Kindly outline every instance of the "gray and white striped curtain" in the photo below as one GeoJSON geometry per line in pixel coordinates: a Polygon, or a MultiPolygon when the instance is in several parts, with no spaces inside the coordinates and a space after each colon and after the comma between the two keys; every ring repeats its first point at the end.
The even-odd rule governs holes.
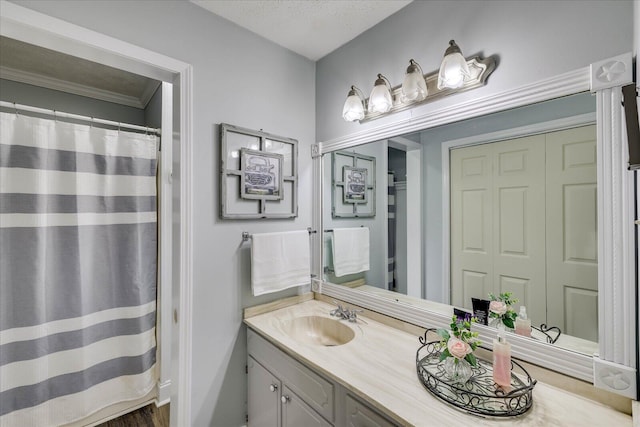
{"type": "Polygon", "coordinates": [[[395,178],[393,172],[388,172],[388,234],[387,238],[388,244],[388,290],[396,290],[396,265],[395,261],[396,251],[396,199],[395,178]]]}
{"type": "Polygon", "coordinates": [[[157,137],[0,112],[0,426],[45,426],[69,423],[115,403],[140,398],[153,390],[156,382],[156,278],[157,260],[156,161],[157,137]]]}

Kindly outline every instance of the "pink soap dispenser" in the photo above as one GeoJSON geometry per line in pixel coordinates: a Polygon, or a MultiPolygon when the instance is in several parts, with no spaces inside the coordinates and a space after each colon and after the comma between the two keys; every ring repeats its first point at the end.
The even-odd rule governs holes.
{"type": "Polygon", "coordinates": [[[509,388],[511,384],[511,345],[505,339],[504,332],[500,331],[497,338],[493,340],[493,381],[499,386],[503,388],[509,388]]]}

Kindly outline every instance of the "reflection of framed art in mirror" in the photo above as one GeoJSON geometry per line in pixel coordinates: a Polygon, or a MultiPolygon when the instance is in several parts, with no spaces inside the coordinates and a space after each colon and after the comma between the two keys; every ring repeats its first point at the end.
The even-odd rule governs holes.
{"type": "Polygon", "coordinates": [[[366,189],[367,175],[367,169],[347,166],[343,166],[343,180],[345,183],[345,187],[343,193],[343,203],[367,203],[367,193],[366,189]]]}
{"type": "Polygon", "coordinates": [[[375,217],[376,195],[376,180],[375,176],[376,158],[355,152],[339,151],[332,153],[332,218],[354,218],[375,217]]]}

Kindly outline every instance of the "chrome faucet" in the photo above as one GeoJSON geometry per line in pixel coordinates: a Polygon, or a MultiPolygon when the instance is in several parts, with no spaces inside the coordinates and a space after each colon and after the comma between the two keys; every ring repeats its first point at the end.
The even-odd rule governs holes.
{"type": "Polygon", "coordinates": [[[329,312],[331,316],[338,317],[343,320],[347,320],[353,323],[357,322],[357,313],[363,310],[349,309],[348,307],[342,306],[339,302],[334,301],[337,307],[337,308],[329,312]]]}

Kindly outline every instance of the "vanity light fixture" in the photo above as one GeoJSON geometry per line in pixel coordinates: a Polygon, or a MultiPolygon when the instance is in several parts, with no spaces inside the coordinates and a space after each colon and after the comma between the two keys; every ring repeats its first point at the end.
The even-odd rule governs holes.
{"type": "Polygon", "coordinates": [[[352,86],[343,107],[343,117],[345,121],[356,122],[364,122],[382,117],[387,114],[398,112],[451,94],[476,88],[484,85],[488,77],[494,70],[496,66],[496,57],[490,57],[483,59],[478,56],[467,59],[463,57],[460,49],[454,40],[450,40],[439,70],[425,75],[420,66],[414,59],[410,59],[402,85],[392,87],[388,79],[379,73],[369,99],[364,99],[361,92],[356,86],[352,86]]]}
{"type": "Polygon", "coordinates": [[[352,85],[344,105],[343,110],[343,117],[345,121],[353,121],[362,120],[365,114],[364,101],[363,97],[361,96],[362,92],[357,87],[352,85]]]}
{"type": "Polygon", "coordinates": [[[466,59],[463,57],[460,49],[454,40],[450,40],[449,45],[445,52],[445,54],[440,67],[438,78],[438,89],[450,88],[454,89],[462,87],[466,79],[470,78],[470,71],[466,59]]]}
{"type": "Polygon", "coordinates": [[[378,74],[369,99],[368,108],[368,113],[385,113],[389,111],[393,105],[393,101],[391,93],[391,86],[387,78],[383,74],[378,74]]]}
{"type": "Polygon", "coordinates": [[[422,101],[427,97],[428,91],[424,74],[419,64],[412,59],[410,59],[410,64],[407,68],[404,80],[402,84],[402,102],[413,101],[422,101]]]}

